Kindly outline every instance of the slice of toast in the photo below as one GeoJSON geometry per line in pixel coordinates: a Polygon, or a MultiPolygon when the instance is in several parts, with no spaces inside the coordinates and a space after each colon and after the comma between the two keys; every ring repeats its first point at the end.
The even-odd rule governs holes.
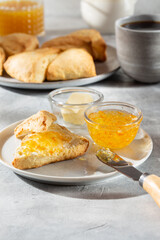
{"type": "Polygon", "coordinates": [[[84,154],[88,148],[90,142],[86,138],[79,136],[71,132],[67,129],[57,124],[53,124],[48,131],[31,134],[26,136],[22,141],[20,146],[16,150],[15,157],[12,163],[15,168],[22,169],[27,169],[40,167],[47,164],[56,162],[75,158],[84,154]]]}
{"type": "Polygon", "coordinates": [[[19,138],[23,137],[28,134],[33,133],[45,131],[47,131],[49,128],[57,119],[55,115],[49,112],[45,111],[39,111],[38,113],[33,115],[27,119],[25,120],[14,129],[14,133],[17,138],[19,138]]]}

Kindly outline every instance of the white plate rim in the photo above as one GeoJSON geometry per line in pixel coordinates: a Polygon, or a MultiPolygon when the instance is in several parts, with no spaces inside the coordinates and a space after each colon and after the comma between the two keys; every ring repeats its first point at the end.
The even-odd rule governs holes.
{"type": "MultiPolygon", "coordinates": [[[[0,76],[0,85],[2,86],[15,88],[26,89],[34,89],[39,90],[52,89],[66,87],[82,86],[94,83],[101,81],[110,76],[120,68],[120,67],[116,53],[116,48],[112,46],[108,45],[107,44],[107,48],[115,52],[115,56],[114,57],[117,62],[117,66],[111,71],[107,73],[103,73],[98,75],[94,77],[77,79],[73,80],[58,81],[52,82],[46,81],[42,83],[27,83],[19,81],[13,78],[10,78],[13,80],[7,80],[10,79],[4,76],[0,76]],[[11,82],[15,80],[17,82],[11,82]]],[[[102,63],[97,63],[100,64],[102,63]]]]}
{"type": "MultiPolygon", "coordinates": [[[[27,170],[22,170],[15,168],[7,163],[1,159],[1,154],[0,157],[0,163],[10,169],[14,172],[24,177],[35,180],[40,181],[46,182],[57,183],[62,184],[60,183],[69,184],[78,184],[83,183],[98,182],[99,180],[103,181],[102,180],[115,176],[113,175],[119,175],[119,173],[115,170],[112,171],[112,172],[100,175],[92,175],[80,177],[75,177],[77,176],[71,177],[64,177],[44,175],[30,172],[25,171],[27,170]]],[[[18,121],[17,121],[0,130],[0,135],[2,134],[10,128],[14,128],[13,129],[25,119],[18,121]]],[[[141,163],[140,162],[132,166],[137,166],[141,165],[141,164],[146,161],[152,152],[153,148],[153,142],[149,134],[147,134],[149,137],[151,141],[151,148],[146,157],[145,156],[145,160],[141,163]]],[[[146,134],[147,132],[142,129],[146,134]]],[[[2,147],[0,150],[1,151],[2,147]]]]}

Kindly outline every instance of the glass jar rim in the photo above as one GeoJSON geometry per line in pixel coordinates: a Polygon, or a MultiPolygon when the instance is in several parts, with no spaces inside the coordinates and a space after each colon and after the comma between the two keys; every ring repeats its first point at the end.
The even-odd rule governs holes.
{"type": "MultiPolygon", "coordinates": [[[[98,125],[104,127],[111,127],[111,126],[106,124],[102,124],[97,122],[92,121],[87,115],[88,109],[89,111],[92,107],[107,106],[120,106],[129,107],[133,109],[137,110],[138,114],[138,116],[136,120],[131,123],[124,124],[122,125],[118,125],[117,128],[122,126],[124,127],[131,126],[135,124],[141,120],[143,116],[142,111],[137,107],[131,104],[123,102],[113,101],[107,101],[105,102],[101,102],[97,104],[93,104],[93,105],[88,107],[84,112],[84,114],[86,121],[90,122],[89,123],[98,125]]],[[[112,109],[115,110],[119,110],[117,109],[112,109]]],[[[115,125],[114,128],[116,128],[115,125]]]]}
{"type": "Polygon", "coordinates": [[[62,107],[66,107],[64,106],[68,107],[70,106],[74,107],[79,106],[77,107],[88,106],[92,106],[93,104],[97,104],[101,101],[103,101],[104,97],[102,93],[96,90],[88,88],[78,87],[67,87],[65,88],[60,88],[52,91],[48,94],[49,100],[56,105],[62,107]],[[80,92],[96,94],[98,97],[98,99],[88,103],[78,104],[74,104],[64,103],[54,100],[53,97],[59,94],[61,94],[69,92],[77,92],[75,91],[80,92]]]}

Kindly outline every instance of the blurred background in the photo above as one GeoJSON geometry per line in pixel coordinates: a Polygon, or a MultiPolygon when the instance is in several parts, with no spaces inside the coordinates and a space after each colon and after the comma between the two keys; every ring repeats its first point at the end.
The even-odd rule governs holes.
{"type": "MultiPolygon", "coordinates": [[[[45,26],[46,30],[60,30],[80,28],[86,27],[88,26],[85,22],[81,17],[80,4],[81,1],[79,0],[44,0],[45,10],[45,26]],[[65,17],[65,22],[64,20],[65,17]]],[[[135,5],[135,7],[134,14],[138,14],[142,13],[145,14],[149,14],[156,13],[156,14],[160,13],[160,0],[138,0],[135,5]]],[[[133,0],[128,0],[131,1],[133,0]]]]}

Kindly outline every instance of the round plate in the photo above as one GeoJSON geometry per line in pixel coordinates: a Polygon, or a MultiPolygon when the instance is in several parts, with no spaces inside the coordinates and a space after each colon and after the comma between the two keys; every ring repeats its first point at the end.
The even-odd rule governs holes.
{"type": "MultiPolygon", "coordinates": [[[[12,166],[12,162],[14,157],[14,153],[16,149],[20,144],[20,140],[14,136],[14,128],[22,121],[19,121],[9,126],[0,132],[0,162],[4,165],[9,168],[16,173],[27,178],[37,181],[42,182],[54,184],[73,185],[90,184],[95,182],[104,180],[113,177],[118,173],[115,170],[107,166],[102,163],[96,158],[95,154],[99,147],[90,140],[90,146],[87,152],[84,156],[71,160],[63,161],[47,165],[34,169],[25,170],[21,170],[17,169],[12,166]]],[[[141,164],[148,158],[152,151],[153,145],[152,141],[150,137],[144,130],[140,129],[140,130],[133,142],[128,146],[116,152],[126,160],[130,162],[135,166],[137,166],[141,164]]]]}
{"type": "Polygon", "coordinates": [[[66,87],[71,87],[87,85],[93,83],[99,82],[99,81],[103,80],[111,75],[117,70],[119,69],[119,65],[115,48],[110,46],[107,46],[107,61],[103,63],[96,63],[96,70],[97,76],[89,78],[83,78],[74,80],[56,81],[46,81],[42,83],[25,83],[12,78],[7,75],[7,74],[3,76],[0,76],[0,85],[10,87],[28,89],[37,89],[35,90],[42,89],[52,89],[66,87]]]}

